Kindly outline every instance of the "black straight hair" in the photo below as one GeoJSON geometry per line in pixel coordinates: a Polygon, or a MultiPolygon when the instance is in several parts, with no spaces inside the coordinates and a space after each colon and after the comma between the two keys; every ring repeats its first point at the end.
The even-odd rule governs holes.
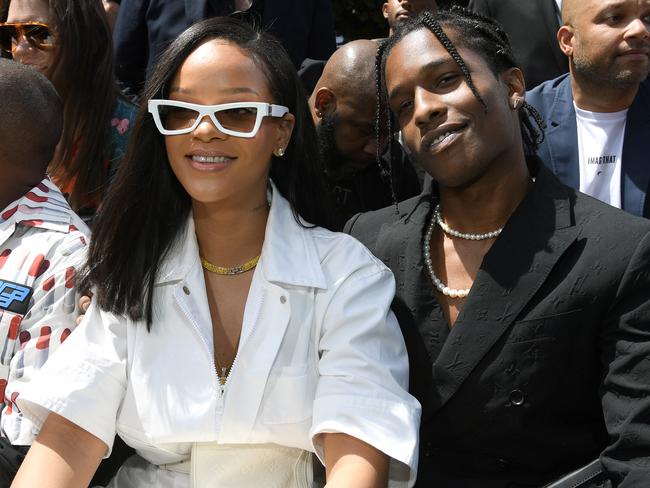
{"type": "MultiPolygon", "coordinates": [[[[451,31],[456,34],[455,38],[458,45],[471,50],[482,57],[496,76],[510,68],[520,68],[512,50],[507,34],[497,22],[489,18],[460,7],[454,7],[449,10],[440,10],[436,14],[426,11],[400,24],[393,36],[388,39],[379,47],[375,61],[375,86],[377,97],[377,125],[376,132],[378,140],[381,129],[380,124],[387,123],[389,135],[394,124],[390,110],[385,111],[389,114],[384,121],[379,115],[387,101],[385,81],[385,64],[389,54],[396,44],[409,34],[420,29],[427,29],[433,33],[460,69],[466,83],[479,103],[487,110],[489,109],[475,85],[465,62],[445,31],[451,31]]],[[[538,111],[525,101],[518,110],[525,156],[528,161],[536,161],[535,157],[539,144],[543,141],[545,124],[538,111]]],[[[382,163],[378,155],[378,164],[382,163]]]]}
{"type": "MultiPolygon", "coordinates": [[[[59,147],[49,166],[49,171],[58,185],[64,187],[74,183],[73,189],[68,197],[71,207],[76,211],[86,206],[92,206],[101,202],[107,181],[110,140],[110,122],[117,94],[113,72],[112,38],[101,0],[42,0],[49,5],[50,24],[55,34],[54,60],[46,75],[55,87],[64,103],[64,126],[59,147]]],[[[0,19],[6,21],[11,0],[1,0],[0,19]]]]}
{"type": "MultiPolygon", "coordinates": [[[[163,136],[158,132],[145,102],[138,111],[126,153],[108,193],[104,206],[95,223],[87,267],[82,273],[81,289],[95,289],[95,298],[102,309],[118,314],[126,314],[133,320],[145,320],[149,329],[153,318],[153,291],[157,272],[164,258],[183,229],[191,208],[191,199],[172,172],[166,153],[163,136]]],[[[295,69],[286,52],[278,41],[255,27],[233,18],[215,17],[195,24],[182,33],[165,51],[145,87],[143,100],[168,97],[170,82],[188,56],[205,40],[220,39],[236,45],[258,65],[266,77],[274,103],[286,106],[295,117],[293,134],[282,158],[272,157],[270,176],[283,196],[290,202],[295,218],[300,225],[310,227],[301,218],[315,225],[331,228],[329,215],[326,211],[323,175],[314,126],[307,104],[307,99],[295,69]]]]}

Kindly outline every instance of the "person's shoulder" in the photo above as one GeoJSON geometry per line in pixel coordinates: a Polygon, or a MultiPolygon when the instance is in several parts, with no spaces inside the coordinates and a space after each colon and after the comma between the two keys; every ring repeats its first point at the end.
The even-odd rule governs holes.
{"type": "Polygon", "coordinates": [[[634,245],[647,234],[650,234],[650,220],[642,217],[636,216],[601,201],[577,190],[568,189],[573,192],[575,221],[582,229],[583,234],[598,235],[598,240],[604,243],[618,243],[623,244],[623,240],[634,245]]]}
{"type": "Polygon", "coordinates": [[[389,225],[404,219],[411,214],[422,200],[422,194],[416,196],[393,205],[376,210],[357,214],[350,218],[344,227],[343,231],[350,234],[372,248],[374,246],[376,236],[384,225],[389,225]]]}
{"type": "Polygon", "coordinates": [[[375,256],[367,246],[351,235],[340,232],[336,232],[317,227],[308,230],[314,242],[320,265],[329,289],[330,285],[339,284],[352,277],[361,278],[379,274],[391,274],[390,270],[375,256]]]}
{"type": "Polygon", "coordinates": [[[526,101],[532,105],[548,99],[553,99],[559,90],[563,88],[567,83],[570,84],[569,74],[565,73],[555,78],[543,82],[534,88],[526,92],[526,101]]]}

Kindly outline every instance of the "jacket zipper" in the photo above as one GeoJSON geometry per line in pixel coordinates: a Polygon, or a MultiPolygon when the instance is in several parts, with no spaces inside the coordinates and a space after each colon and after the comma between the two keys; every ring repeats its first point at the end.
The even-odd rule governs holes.
{"type": "MultiPolygon", "coordinates": [[[[186,317],[192,325],[195,332],[199,337],[204,346],[208,356],[209,356],[211,366],[214,373],[213,377],[213,381],[218,378],[218,374],[216,365],[212,354],[210,354],[210,348],[205,340],[203,336],[200,332],[198,325],[193,318],[184,302],[177,297],[176,298],[177,302],[183,311],[186,317]]],[[[220,384],[217,390],[221,389],[220,398],[223,396],[223,388],[220,384]]],[[[219,384],[218,380],[216,384],[219,384]]]]}
{"type": "MultiPolygon", "coordinates": [[[[217,379],[217,390],[220,400],[223,398],[228,381],[235,367],[239,355],[239,351],[244,345],[244,343],[241,344],[235,354],[232,365],[226,377],[225,383],[222,385],[218,380],[219,376],[214,358],[210,353],[210,348],[200,332],[198,325],[192,317],[183,301],[177,298],[176,299],[188,320],[189,320],[204,346],[210,358],[210,363],[214,373],[213,377],[217,379]]],[[[259,319],[259,315],[264,303],[264,291],[262,291],[262,295],[259,302],[259,306],[257,310],[257,314],[253,323],[252,327],[246,339],[249,340],[255,331],[259,319]]]]}
{"type": "Polygon", "coordinates": [[[263,307],[264,300],[265,294],[263,289],[261,292],[261,296],[259,300],[259,305],[257,309],[257,314],[254,320],[250,331],[245,339],[245,341],[240,343],[240,345],[237,350],[230,369],[226,377],[225,385],[220,385],[220,394],[222,398],[228,381],[232,373],[236,366],[239,355],[239,351],[245,346],[245,342],[250,340],[256,328],[259,318],[260,313],[263,307]]]}

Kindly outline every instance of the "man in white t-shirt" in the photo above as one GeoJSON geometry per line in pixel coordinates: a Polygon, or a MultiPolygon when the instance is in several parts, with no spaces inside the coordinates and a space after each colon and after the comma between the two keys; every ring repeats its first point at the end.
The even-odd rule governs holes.
{"type": "Polygon", "coordinates": [[[570,73],[549,81],[528,92],[527,101],[540,111],[547,123],[546,137],[538,153],[543,162],[566,184],[635,215],[650,217],[650,204],[646,200],[650,178],[650,82],[647,78],[650,68],[650,0],[564,0],[562,4],[562,24],[557,35],[560,47],[569,60],[570,73]]]}

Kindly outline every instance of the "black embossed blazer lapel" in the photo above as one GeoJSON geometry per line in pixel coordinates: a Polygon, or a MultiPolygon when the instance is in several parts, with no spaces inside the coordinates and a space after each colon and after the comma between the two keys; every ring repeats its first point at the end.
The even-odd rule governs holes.
{"type": "Polygon", "coordinates": [[[563,254],[576,238],[578,231],[573,221],[567,190],[556,183],[547,170],[542,168],[532,189],[508,221],[501,234],[485,257],[459,317],[433,366],[433,382],[439,391],[440,409],[459,388],[485,355],[521,314],[563,254]]]}

